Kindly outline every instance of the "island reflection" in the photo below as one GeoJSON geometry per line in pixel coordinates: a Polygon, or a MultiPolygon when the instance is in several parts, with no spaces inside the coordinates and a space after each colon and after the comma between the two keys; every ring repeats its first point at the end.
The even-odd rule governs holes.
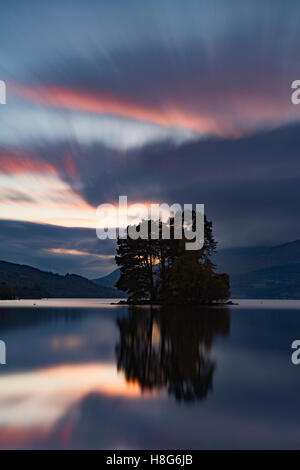
{"type": "Polygon", "coordinates": [[[230,330],[230,313],[226,307],[189,308],[187,312],[184,308],[173,307],[153,308],[130,307],[128,315],[118,318],[117,322],[120,332],[120,340],[116,347],[117,364],[118,370],[124,372],[126,380],[130,383],[138,383],[142,391],[166,390],[168,394],[175,397],[176,401],[190,403],[204,399],[212,388],[213,376],[217,363],[211,358],[211,349],[215,335],[228,335],[230,330]]]}

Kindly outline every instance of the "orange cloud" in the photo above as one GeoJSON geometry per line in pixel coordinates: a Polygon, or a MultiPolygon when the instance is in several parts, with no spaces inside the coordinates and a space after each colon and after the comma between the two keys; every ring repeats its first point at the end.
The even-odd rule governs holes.
{"type": "Polygon", "coordinates": [[[47,162],[38,160],[30,157],[18,151],[16,154],[4,153],[0,153],[0,173],[6,173],[19,174],[32,173],[34,174],[39,173],[46,173],[55,175],[57,172],[54,166],[47,162]]]}
{"type": "Polygon", "coordinates": [[[35,441],[46,442],[49,436],[51,431],[51,427],[35,427],[31,428],[14,426],[11,426],[0,429],[0,447],[9,449],[10,448],[22,447],[35,441]]]}
{"type": "Polygon", "coordinates": [[[52,248],[46,250],[51,253],[63,255],[80,256],[91,256],[96,257],[102,260],[113,259],[115,258],[115,255],[108,255],[93,253],[85,251],[81,251],[76,249],[52,248]]]}
{"type": "Polygon", "coordinates": [[[215,133],[223,136],[225,132],[213,117],[196,115],[185,110],[176,105],[170,104],[159,109],[143,104],[134,102],[132,99],[101,92],[94,94],[91,92],[80,90],[73,90],[67,87],[47,86],[38,86],[34,88],[18,84],[11,84],[11,88],[20,96],[25,99],[41,105],[50,106],[74,110],[103,114],[107,114],[130,118],[169,127],[184,127],[200,133],[215,133]]]}
{"type": "Polygon", "coordinates": [[[73,158],[71,154],[68,154],[65,159],[65,165],[64,163],[65,170],[67,175],[73,179],[75,179],[77,176],[77,170],[74,159],[73,158]]]}

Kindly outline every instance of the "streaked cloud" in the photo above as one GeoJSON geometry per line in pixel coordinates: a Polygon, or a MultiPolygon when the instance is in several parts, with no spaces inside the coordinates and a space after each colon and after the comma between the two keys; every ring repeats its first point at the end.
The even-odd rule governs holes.
{"type": "Polygon", "coordinates": [[[194,113],[186,111],[175,104],[165,105],[162,107],[157,108],[144,105],[125,97],[98,93],[96,94],[86,91],[73,90],[73,89],[54,86],[41,86],[32,88],[28,86],[13,84],[12,89],[24,99],[45,106],[53,106],[58,108],[89,112],[98,114],[111,115],[123,117],[151,123],[166,127],[185,128],[202,134],[213,133],[217,134],[222,132],[213,116],[201,116],[201,112],[194,113]]]}
{"type": "Polygon", "coordinates": [[[52,165],[46,161],[42,161],[37,158],[33,158],[28,156],[22,150],[18,149],[13,152],[7,151],[0,151],[0,173],[5,174],[16,174],[20,175],[25,173],[34,174],[45,173],[55,175],[57,172],[53,165],[52,165]]]}
{"type": "Polygon", "coordinates": [[[56,175],[40,173],[28,173],[24,175],[15,172],[13,176],[4,174],[0,175],[0,211],[2,219],[15,220],[44,223],[69,227],[96,227],[96,218],[95,209],[91,206],[79,195],[73,192],[72,188],[65,182],[56,175]],[[16,199],[15,194],[19,197],[16,199]]]}
{"type": "Polygon", "coordinates": [[[67,109],[58,109],[23,103],[17,104],[8,104],[5,109],[0,109],[0,138],[1,144],[9,147],[16,144],[20,147],[38,143],[49,144],[68,141],[83,145],[102,144],[109,148],[123,151],[142,146],[154,142],[169,140],[176,144],[201,138],[200,133],[181,127],[171,127],[124,117],[95,114],[67,109]]]}

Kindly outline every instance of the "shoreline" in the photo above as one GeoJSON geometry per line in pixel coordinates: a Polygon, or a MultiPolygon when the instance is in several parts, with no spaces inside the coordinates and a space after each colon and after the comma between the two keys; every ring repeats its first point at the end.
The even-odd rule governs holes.
{"type": "Polygon", "coordinates": [[[118,301],[120,302],[115,303],[111,303],[111,305],[117,305],[138,306],[147,306],[151,307],[155,306],[166,307],[177,306],[188,305],[194,307],[207,307],[224,306],[228,305],[230,306],[235,305],[239,305],[239,304],[232,301],[222,302],[205,303],[201,304],[197,304],[175,303],[170,303],[152,302],[146,301],[134,302],[130,302],[122,300],[118,301]]]}

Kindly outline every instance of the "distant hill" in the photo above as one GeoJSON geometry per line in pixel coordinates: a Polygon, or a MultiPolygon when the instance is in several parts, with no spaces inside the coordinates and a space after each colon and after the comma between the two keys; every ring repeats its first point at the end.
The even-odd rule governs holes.
{"type": "MultiPolygon", "coordinates": [[[[231,277],[231,290],[232,298],[281,298],[300,299],[300,239],[295,241],[272,247],[267,247],[261,246],[255,247],[233,248],[220,250],[213,256],[213,261],[217,266],[217,272],[227,272],[231,277]]],[[[107,276],[93,280],[99,285],[110,287],[114,286],[121,272],[117,269],[107,276]]]]}
{"type": "Polygon", "coordinates": [[[300,239],[292,242],[283,244],[269,249],[265,255],[266,259],[266,264],[268,267],[275,266],[300,263],[300,239]]]}
{"type": "Polygon", "coordinates": [[[263,247],[259,246],[257,247],[253,247],[231,248],[218,250],[214,255],[212,260],[216,264],[218,272],[227,272],[230,276],[237,274],[245,273],[253,270],[265,267],[265,259],[267,252],[271,249],[268,247],[263,247]]]}
{"type": "Polygon", "coordinates": [[[99,285],[107,287],[114,287],[120,276],[120,271],[119,269],[115,269],[114,271],[107,275],[106,276],[95,279],[92,279],[92,283],[93,282],[99,285]]]}
{"type": "Polygon", "coordinates": [[[0,283],[4,282],[10,286],[13,290],[14,294],[21,298],[39,298],[43,297],[56,298],[112,298],[125,296],[115,289],[98,285],[83,277],[73,274],[66,274],[65,276],[39,270],[30,266],[17,264],[3,261],[0,261],[0,283]]]}
{"type": "Polygon", "coordinates": [[[233,248],[220,250],[214,255],[213,260],[217,266],[219,271],[227,272],[231,275],[242,274],[252,271],[269,267],[300,263],[300,240],[295,241],[272,247],[265,247],[261,246],[255,247],[233,248]]]}
{"type": "Polygon", "coordinates": [[[221,250],[215,255],[214,260],[220,272],[224,270],[230,274],[231,278],[231,292],[233,298],[259,298],[288,299],[300,299],[300,239],[292,242],[287,243],[273,247],[262,247],[240,248],[227,249],[221,250]]]}
{"type": "MultiPolygon", "coordinates": [[[[107,287],[114,287],[117,281],[119,280],[120,276],[120,270],[121,269],[117,268],[109,274],[103,277],[98,278],[96,279],[92,279],[91,281],[99,285],[107,287]]],[[[157,265],[153,267],[153,271],[154,275],[155,276],[159,269],[159,265],[157,265]]],[[[122,292],[120,291],[118,290],[118,292],[122,292]]]]}
{"type": "Polygon", "coordinates": [[[276,266],[259,270],[236,276],[232,276],[231,281],[231,290],[233,298],[283,299],[300,299],[300,263],[276,266]]]}

